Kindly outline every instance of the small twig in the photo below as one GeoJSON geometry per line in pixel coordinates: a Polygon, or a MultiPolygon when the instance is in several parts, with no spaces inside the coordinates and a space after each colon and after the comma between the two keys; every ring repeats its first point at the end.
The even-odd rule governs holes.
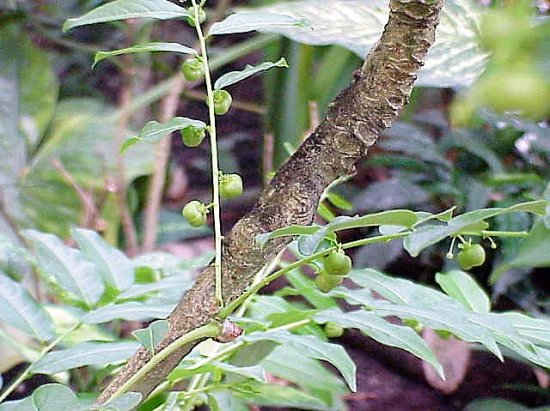
{"type": "MultiPolygon", "coordinates": [[[[166,170],[170,153],[171,143],[170,138],[166,137],[161,140],[157,146],[155,154],[155,166],[148,193],[148,200],[145,211],[144,234],[142,248],[145,252],[152,251],[155,245],[157,234],[158,218],[166,176],[166,170]]],[[[171,119],[176,113],[178,107],[179,97],[183,90],[186,83],[180,72],[172,84],[171,92],[163,99],[161,104],[160,121],[165,122],[171,119]]],[[[230,0],[224,0],[219,3],[215,12],[215,16],[222,15],[230,4],[230,0]]],[[[200,45],[197,43],[194,48],[200,45]]]]}
{"type": "Polygon", "coordinates": [[[59,171],[62,176],[66,181],[73,189],[76,193],[84,206],[85,216],[83,223],[83,226],[88,227],[94,227],[94,223],[100,214],[95,205],[91,194],[82,189],[76,180],[68,171],[58,159],[52,159],[51,164],[59,171]]]}

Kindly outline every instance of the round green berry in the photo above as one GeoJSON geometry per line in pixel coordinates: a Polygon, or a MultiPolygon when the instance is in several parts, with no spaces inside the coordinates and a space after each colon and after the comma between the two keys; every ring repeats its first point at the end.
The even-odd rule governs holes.
{"type": "MultiPolygon", "coordinates": [[[[214,111],[216,115],[222,115],[226,114],[229,110],[231,106],[232,102],[232,98],[230,93],[225,90],[214,90],[213,94],[214,106],[214,111]]],[[[207,104],[209,104],[209,100],[207,98],[207,104]]]]}
{"type": "Polygon", "coordinates": [[[184,62],[182,65],[181,70],[186,80],[191,82],[199,80],[203,77],[205,72],[204,65],[203,61],[199,58],[194,58],[184,62]]]}
{"type": "Polygon", "coordinates": [[[183,144],[189,147],[196,147],[201,144],[205,137],[205,128],[191,126],[187,126],[179,131],[181,132],[183,144]]]}
{"type": "Polygon", "coordinates": [[[334,322],[327,322],[324,327],[324,331],[327,337],[330,338],[337,338],[342,336],[344,332],[344,330],[341,326],[334,322]]]}
{"type": "Polygon", "coordinates": [[[485,261],[486,255],[484,250],[482,246],[478,244],[471,245],[466,243],[464,247],[459,253],[457,259],[459,266],[464,270],[468,270],[474,267],[481,266],[485,261]]]}
{"type": "Polygon", "coordinates": [[[319,290],[325,293],[327,293],[343,282],[344,277],[338,276],[330,275],[325,272],[323,272],[316,277],[315,282],[316,285],[319,290]]]}
{"type": "Polygon", "coordinates": [[[184,216],[191,226],[196,227],[200,227],[206,223],[206,218],[207,211],[206,206],[199,201],[193,200],[184,207],[182,211],[182,215],[184,216]]]}
{"type": "Polygon", "coordinates": [[[327,273],[332,276],[346,276],[351,271],[352,267],[352,261],[350,257],[346,255],[343,251],[337,251],[331,253],[324,258],[323,262],[324,268],[327,273]]]}
{"type": "Polygon", "coordinates": [[[234,198],[240,196],[243,192],[243,184],[241,176],[237,174],[229,174],[223,176],[220,180],[220,196],[223,198],[234,198]]]}

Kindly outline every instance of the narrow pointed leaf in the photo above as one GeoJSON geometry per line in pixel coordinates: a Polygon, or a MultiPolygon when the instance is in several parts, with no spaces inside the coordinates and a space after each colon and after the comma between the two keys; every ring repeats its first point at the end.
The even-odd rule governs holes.
{"type": "Polygon", "coordinates": [[[433,353],[423,339],[410,328],[389,323],[371,312],[361,310],[344,313],[337,309],[331,309],[315,315],[314,319],[321,323],[334,322],[345,328],[354,328],[358,329],[370,337],[385,345],[396,347],[403,349],[426,361],[432,365],[440,377],[444,380],[443,368],[433,353]]]}
{"type": "Polygon", "coordinates": [[[77,241],[83,257],[95,265],[104,282],[119,291],[124,291],[132,285],[134,280],[134,267],[130,260],[119,250],[110,245],[94,231],[82,229],[72,229],[73,238],[77,241]]]}
{"type": "Polygon", "coordinates": [[[95,324],[108,322],[117,319],[132,321],[142,321],[151,319],[166,318],[168,314],[172,311],[174,305],[154,305],[135,302],[129,302],[125,303],[107,305],[89,313],[82,317],[82,321],[86,323],[95,324]]]}
{"type": "Polygon", "coordinates": [[[18,283],[12,280],[0,272],[0,322],[8,324],[33,337],[41,341],[46,341],[54,337],[54,326],[52,320],[42,306],[18,283]]]}
{"type": "Polygon", "coordinates": [[[446,273],[436,273],[436,281],[448,295],[460,302],[467,308],[478,313],[488,313],[490,310],[490,299],[485,292],[470,275],[461,271],[456,270],[446,273]]]}
{"type": "Polygon", "coordinates": [[[76,27],[98,23],[122,20],[134,18],[149,18],[163,20],[186,17],[189,15],[186,9],[166,0],[116,0],[107,3],[94,9],[82,16],[75,18],[69,19],[64,23],[63,28],[64,32],[76,27]]]}
{"type": "Polygon", "coordinates": [[[151,43],[140,44],[127,48],[110,51],[100,51],[96,53],[93,65],[91,66],[93,67],[99,62],[107,58],[120,55],[133,53],[154,52],[170,52],[175,53],[196,55],[198,53],[193,49],[178,43],[150,42],[151,43]]]}
{"type": "Polygon", "coordinates": [[[67,370],[84,366],[93,365],[99,366],[123,361],[129,358],[141,345],[136,342],[85,342],[68,349],[51,352],[37,362],[32,365],[31,370],[35,373],[53,374],[67,370]]]}
{"type": "Polygon", "coordinates": [[[264,30],[269,31],[270,28],[293,27],[299,27],[303,28],[306,24],[304,20],[296,18],[283,14],[268,12],[239,12],[229,16],[221,22],[214,23],[209,31],[208,35],[217,35],[238,33],[242,33],[257,30],[264,30]]]}
{"type": "Polygon", "coordinates": [[[341,346],[325,342],[311,335],[296,335],[283,330],[269,332],[259,332],[244,336],[242,339],[248,342],[265,341],[265,340],[272,341],[285,345],[287,344],[293,348],[298,350],[303,354],[309,357],[329,362],[338,369],[346,381],[350,389],[355,392],[357,388],[355,374],[356,369],[355,365],[346,352],[341,346]]]}
{"type": "Polygon", "coordinates": [[[235,71],[227,73],[218,78],[215,83],[214,86],[215,89],[223,89],[229,86],[234,84],[263,71],[266,71],[272,68],[277,67],[282,67],[287,68],[289,67],[285,59],[282,58],[276,62],[265,62],[257,66],[247,65],[244,70],[240,71],[235,71]]]}
{"type": "Polygon", "coordinates": [[[34,230],[26,230],[24,233],[25,237],[30,240],[36,253],[41,272],[51,281],[71,295],[74,298],[85,303],[89,307],[93,306],[101,297],[105,287],[94,265],[84,259],[79,251],[69,247],[64,244],[54,235],[42,233],[34,230]]]}

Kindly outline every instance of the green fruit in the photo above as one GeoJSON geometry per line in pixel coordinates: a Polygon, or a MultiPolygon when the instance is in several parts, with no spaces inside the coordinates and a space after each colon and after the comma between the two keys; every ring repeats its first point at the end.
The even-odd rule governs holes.
{"type": "Polygon", "coordinates": [[[182,211],[182,215],[184,216],[191,226],[196,227],[200,227],[206,223],[206,215],[207,213],[206,206],[199,201],[193,200],[184,207],[182,211]]]}
{"type": "Polygon", "coordinates": [[[196,147],[201,144],[205,137],[205,128],[196,127],[192,126],[188,126],[180,130],[182,137],[183,144],[189,147],[196,147]]]}
{"type": "Polygon", "coordinates": [[[513,69],[503,69],[496,72],[488,72],[486,77],[480,81],[475,91],[480,103],[490,108],[499,113],[510,111],[517,111],[526,117],[536,119],[541,119],[550,112],[550,84],[538,71],[532,68],[515,68],[513,69]]]}
{"type": "Polygon", "coordinates": [[[196,81],[200,79],[204,76],[205,71],[204,70],[204,65],[203,61],[199,58],[194,58],[184,62],[182,65],[181,70],[186,80],[191,82],[196,81]]]}
{"type": "Polygon", "coordinates": [[[470,245],[466,244],[464,249],[458,254],[457,260],[460,267],[464,270],[468,270],[474,267],[481,266],[485,261],[486,256],[484,250],[482,246],[478,244],[470,245]]]}
{"type": "MultiPolygon", "coordinates": [[[[215,90],[213,93],[214,106],[214,110],[215,114],[219,115],[223,115],[228,112],[232,102],[232,98],[229,92],[225,90],[215,90]]],[[[207,104],[210,102],[207,98],[207,104]]]]}
{"type": "Polygon", "coordinates": [[[346,255],[343,251],[336,251],[338,252],[333,252],[324,258],[323,262],[324,268],[327,273],[332,276],[345,276],[351,271],[352,267],[352,262],[351,258],[346,255]]]}
{"type": "MultiPolygon", "coordinates": [[[[195,12],[194,7],[188,7],[187,11],[189,15],[187,18],[187,21],[190,26],[195,27],[195,12]]],[[[201,8],[199,8],[199,24],[200,24],[204,23],[206,19],[206,15],[205,11],[201,8]]]]}
{"type": "Polygon", "coordinates": [[[344,277],[329,275],[323,272],[316,277],[315,282],[316,285],[319,290],[325,293],[329,292],[334,288],[342,283],[344,277]]]}
{"type": "Polygon", "coordinates": [[[337,338],[342,336],[344,332],[344,330],[341,326],[334,322],[327,322],[324,327],[324,331],[327,337],[330,338],[337,338]]]}
{"type": "Polygon", "coordinates": [[[529,20],[528,16],[515,14],[510,11],[496,10],[492,10],[484,14],[480,26],[480,35],[479,37],[481,46],[487,50],[494,51],[502,47],[506,47],[508,43],[518,41],[525,35],[529,28],[529,20]]]}
{"type": "Polygon", "coordinates": [[[243,192],[243,185],[242,178],[237,174],[229,174],[223,176],[220,180],[220,196],[223,198],[234,198],[240,196],[243,192]]]}

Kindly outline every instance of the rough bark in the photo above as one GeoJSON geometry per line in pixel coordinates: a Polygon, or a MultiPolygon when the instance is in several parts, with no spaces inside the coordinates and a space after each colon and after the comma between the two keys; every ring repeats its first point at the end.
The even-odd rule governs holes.
{"type": "MultiPolygon", "coordinates": [[[[329,108],[327,116],[284,165],[263,192],[254,208],[236,224],[224,241],[223,263],[223,296],[226,303],[233,301],[249,287],[256,273],[287,244],[287,239],[276,239],[261,249],[254,241],[256,235],[294,224],[309,225],[313,220],[321,194],[332,181],[353,171],[354,164],[366,155],[368,147],[374,144],[380,132],[389,126],[407,102],[418,72],[433,41],[443,0],[391,0],[389,20],[380,39],[371,50],[361,69],[357,71],[350,86],[341,92],[329,108]]],[[[182,335],[211,321],[219,313],[214,298],[214,270],[212,266],[204,269],[193,286],[185,295],[169,317],[170,331],[161,347],[165,347],[182,335]]],[[[148,395],[197,343],[184,347],[161,363],[131,390],[148,395]]],[[[99,402],[105,402],[130,377],[151,359],[148,350],[139,349],[101,395],[99,402]]]]}

